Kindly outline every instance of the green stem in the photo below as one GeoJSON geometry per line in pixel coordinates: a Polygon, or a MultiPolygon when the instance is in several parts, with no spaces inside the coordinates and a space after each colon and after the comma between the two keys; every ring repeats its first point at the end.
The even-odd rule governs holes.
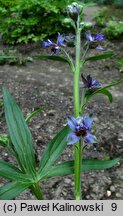
{"type": "Polygon", "coordinates": [[[39,182],[38,182],[31,187],[33,188],[31,188],[35,196],[38,200],[43,200],[43,196],[40,190],[39,182]]]}
{"type": "MultiPolygon", "coordinates": [[[[79,86],[80,68],[80,62],[81,44],[81,32],[79,28],[79,18],[78,20],[76,34],[76,67],[74,75],[74,116],[77,117],[79,116],[80,106],[79,90],[79,86]]],[[[76,200],[80,200],[81,198],[81,160],[82,156],[81,154],[82,150],[81,145],[81,141],[75,144],[74,152],[74,156],[75,176],[75,198],[76,200]]]]}

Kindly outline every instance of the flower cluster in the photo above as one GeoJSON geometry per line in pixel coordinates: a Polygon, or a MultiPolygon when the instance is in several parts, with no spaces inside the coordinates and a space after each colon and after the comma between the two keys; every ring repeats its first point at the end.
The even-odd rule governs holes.
{"type": "Polygon", "coordinates": [[[75,119],[72,115],[71,117],[67,119],[68,125],[71,129],[73,131],[69,133],[68,137],[67,137],[69,141],[68,144],[74,144],[78,141],[79,141],[81,137],[82,137],[85,143],[88,143],[92,144],[97,142],[96,136],[92,135],[90,132],[93,122],[94,117],[93,116],[91,117],[87,114],[84,116],[80,116],[76,118],[75,119]]]}

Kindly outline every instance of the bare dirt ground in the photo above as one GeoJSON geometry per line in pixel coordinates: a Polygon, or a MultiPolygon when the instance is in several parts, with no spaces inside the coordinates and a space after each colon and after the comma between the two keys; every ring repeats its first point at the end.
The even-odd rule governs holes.
{"type": "MultiPolygon", "coordinates": [[[[10,91],[17,101],[24,113],[27,114],[35,108],[43,105],[47,105],[47,107],[43,112],[33,119],[29,125],[33,135],[35,148],[37,153],[37,164],[41,157],[41,153],[44,149],[46,145],[51,139],[66,123],[66,118],[73,113],[73,79],[68,66],[63,63],[40,60],[34,60],[33,64],[28,62],[26,66],[10,66],[8,65],[0,66],[0,96],[2,96],[2,87],[6,86],[10,91]]],[[[111,159],[119,156],[123,157],[123,125],[119,122],[123,117],[123,84],[118,85],[120,86],[110,88],[113,95],[113,102],[111,105],[105,96],[99,95],[92,99],[87,105],[86,112],[94,113],[96,128],[94,132],[98,139],[98,143],[94,148],[93,146],[89,149],[85,150],[85,157],[102,159],[109,158],[111,159]]],[[[123,160],[116,166],[110,169],[104,171],[90,172],[82,175],[83,193],[83,199],[123,199],[123,160]]],[[[116,56],[111,59],[94,62],[89,62],[85,67],[84,71],[88,74],[92,74],[93,77],[104,85],[123,78],[123,74],[120,73],[116,62],[116,56]]],[[[44,199],[73,199],[74,187],[73,175],[60,178],[53,178],[41,183],[42,190],[44,193],[44,199]]],[[[121,41],[115,41],[111,42],[107,41],[105,45],[107,50],[114,50],[119,58],[122,57],[123,44],[123,40],[121,41]]],[[[62,157],[58,160],[68,160],[73,158],[73,147],[68,146],[63,153],[62,157]]],[[[13,162],[13,159],[9,156],[9,152],[1,147],[0,152],[1,158],[7,161],[13,162]]],[[[31,192],[32,191],[26,191],[20,195],[17,199],[35,199],[31,192]]],[[[1,117],[0,128],[0,133],[6,132],[5,119],[1,117]]],[[[29,47],[29,51],[28,54],[34,53],[33,48],[29,47]]],[[[6,181],[0,178],[0,185],[3,185],[6,181]]],[[[35,52],[44,52],[43,49],[35,49],[35,52]]],[[[97,51],[92,49],[90,54],[96,54],[97,51]]],[[[72,54],[74,56],[72,48],[68,49],[72,54]]]]}

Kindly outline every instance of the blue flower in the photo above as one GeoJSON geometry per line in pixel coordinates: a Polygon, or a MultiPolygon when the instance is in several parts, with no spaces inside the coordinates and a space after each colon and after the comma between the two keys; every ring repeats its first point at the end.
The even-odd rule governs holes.
{"type": "Polygon", "coordinates": [[[87,75],[86,79],[83,75],[84,74],[81,74],[82,80],[84,84],[84,87],[89,89],[89,90],[93,92],[94,91],[95,91],[100,88],[101,88],[102,84],[101,83],[97,81],[92,79],[91,75],[87,75]]]}
{"type": "Polygon", "coordinates": [[[92,36],[90,32],[89,32],[87,33],[86,34],[86,39],[91,42],[95,42],[104,40],[105,38],[103,34],[97,34],[92,36]]]}
{"type": "Polygon", "coordinates": [[[100,42],[101,41],[105,39],[105,36],[102,34],[91,35],[91,34],[89,31],[87,34],[86,32],[86,37],[87,41],[91,42],[92,43],[96,43],[96,50],[105,50],[103,49],[105,48],[101,47],[100,42]]]}
{"type": "Polygon", "coordinates": [[[43,42],[43,46],[45,47],[49,46],[51,49],[51,54],[53,54],[58,55],[60,50],[60,46],[66,46],[62,43],[65,41],[65,36],[63,33],[61,36],[59,32],[58,35],[57,42],[55,43],[48,39],[48,40],[43,42]]]}
{"type": "Polygon", "coordinates": [[[85,143],[89,143],[92,144],[97,142],[96,136],[92,135],[90,132],[93,122],[94,117],[93,116],[91,117],[87,114],[84,116],[80,116],[76,118],[75,119],[72,115],[71,117],[67,119],[68,125],[71,128],[72,132],[68,134],[67,140],[68,138],[69,142],[68,144],[74,144],[78,141],[79,141],[81,137],[83,138],[85,143]]]}

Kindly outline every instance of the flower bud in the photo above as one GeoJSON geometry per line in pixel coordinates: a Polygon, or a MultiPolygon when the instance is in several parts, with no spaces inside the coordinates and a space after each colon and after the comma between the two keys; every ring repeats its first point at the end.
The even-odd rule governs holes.
{"type": "Polygon", "coordinates": [[[72,4],[73,5],[68,5],[68,6],[67,10],[70,17],[72,19],[76,21],[78,17],[79,12],[79,8],[78,7],[77,8],[78,4],[76,6],[72,4]]]}
{"type": "Polygon", "coordinates": [[[67,10],[70,17],[71,18],[75,21],[78,19],[78,15],[81,15],[83,11],[83,6],[75,2],[73,2],[70,6],[69,4],[67,10]]]}

